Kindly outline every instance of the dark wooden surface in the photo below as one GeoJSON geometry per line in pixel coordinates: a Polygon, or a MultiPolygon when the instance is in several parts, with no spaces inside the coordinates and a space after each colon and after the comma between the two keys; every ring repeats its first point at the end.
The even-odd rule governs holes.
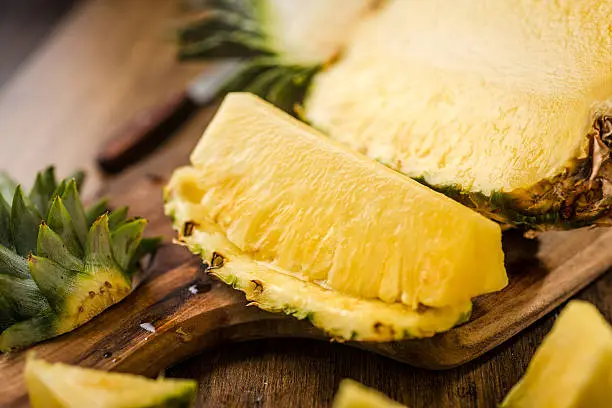
{"type": "MultiPolygon", "coordinates": [[[[167,32],[181,15],[169,0],[92,0],[81,3],[55,31],[53,35],[0,91],[0,164],[23,180],[28,180],[37,169],[48,163],[59,163],[60,172],[66,173],[76,165],[92,169],[96,148],[115,125],[135,112],[178,89],[201,69],[201,65],[178,66],[173,60],[167,32]]],[[[167,375],[198,378],[200,382],[199,406],[327,407],[341,378],[350,377],[376,388],[411,407],[493,407],[520,377],[533,353],[554,321],[554,312],[511,340],[473,362],[452,370],[436,372],[417,369],[368,352],[337,344],[304,340],[264,340],[225,345],[184,362],[168,370],[167,375]]],[[[186,153],[195,143],[209,117],[207,113],[201,113],[160,153],[187,158],[186,153]]],[[[607,274],[588,287],[577,297],[591,301],[610,319],[612,315],[612,275],[607,274]]],[[[93,192],[108,181],[94,175],[88,191],[93,192]]],[[[163,161],[159,156],[151,159],[163,167],[163,161]]],[[[134,188],[138,187],[139,178],[134,177],[134,188]]]]}

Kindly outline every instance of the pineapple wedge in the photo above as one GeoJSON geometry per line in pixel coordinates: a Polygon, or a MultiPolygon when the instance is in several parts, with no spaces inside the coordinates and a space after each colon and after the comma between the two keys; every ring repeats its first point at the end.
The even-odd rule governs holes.
{"type": "MultiPolygon", "coordinates": [[[[433,188],[507,226],[541,230],[612,224],[612,68],[612,54],[609,18],[612,13],[612,2],[605,0],[540,1],[536,0],[460,0],[388,0],[351,20],[349,37],[337,37],[346,45],[340,54],[329,55],[314,68],[313,61],[286,64],[281,58],[252,60],[254,65],[228,84],[228,90],[248,89],[290,111],[306,92],[303,108],[298,111],[304,119],[333,138],[433,188]],[[298,91],[284,84],[301,83],[298,91]]],[[[302,30],[301,40],[274,46],[271,53],[281,55],[296,54],[311,47],[310,32],[319,32],[328,15],[339,16],[345,12],[344,4],[329,3],[326,15],[310,19],[311,30],[302,30]]],[[[249,20],[254,27],[282,39],[292,37],[290,12],[276,15],[287,19],[285,25],[265,19],[249,20]]],[[[240,17],[220,32],[250,37],[240,17]]],[[[288,5],[296,17],[307,11],[302,3],[288,5]]],[[[204,51],[199,57],[212,57],[204,51]]]]}
{"type": "Polygon", "coordinates": [[[177,170],[165,190],[166,212],[173,220],[181,241],[205,259],[211,273],[244,292],[263,309],[288,313],[300,318],[309,318],[317,326],[335,336],[347,339],[380,341],[430,336],[466,319],[473,297],[502,289],[507,284],[499,226],[476,213],[400,174],[330,141],[314,130],[251,94],[229,94],[191,156],[192,166],[177,170]]]}
{"type": "Polygon", "coordinates": [[[340,384],[338,391],[334,398],[332,408],[406,408],[405,406],[390,399],[381,393],[350,379],[343,379],[340,384]]]}
{"type": "Polygon", "coordinates": [[[515,386],[507,396],[500,407],[504,408],[608,408],[612,399],[612,329],[593,305],[582,301],[572,301],[561,313],[553,328],[536,352],[524,376],[515,386]]]}
{"type": "Polygon", "coordinates": [[[189,408],[194,400],[197,389],[197,383],[192,380],[177,380],[171,379],[155,380],[126,374],[112,373],[66,365],[61,363],[51,364],[29,355],[26,363],[25,376],[32,408],[82,408],[86,407],[109,408],[189,408]]]}

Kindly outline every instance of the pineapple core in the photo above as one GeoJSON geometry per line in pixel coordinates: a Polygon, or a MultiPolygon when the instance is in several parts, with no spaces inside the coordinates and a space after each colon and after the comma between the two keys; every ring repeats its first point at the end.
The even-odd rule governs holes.
{"type": "Polygon", "coordinates": [[[608,0],[494,0],[404,0],[391,2],[358,28],[342,58],[328,70],[316,76],[305,104],[306,119],[335,139],[412,177],[422,177],[431,185],[450,185],[487,194],[527,187],[562,172],[572,159],[586,156],[589,132],[597,115],[612,111],[612,34],[610,23],[612,2],[608,0]]]}
{"type": "Polygon", "coordinates": [[[181,194],[198,207],[191,221],[199,227],[212,224],[245,255],[279,272],[354,296],[402,303],[416,309],[421,305],[439,307],[461,304],[480,294],[499,290],[507,284],[499,226],[471,210],[384,166],[331,141],[311,128],[251,94],[229,94],[190,158],[197,176],[181,188],[181,194]]]}

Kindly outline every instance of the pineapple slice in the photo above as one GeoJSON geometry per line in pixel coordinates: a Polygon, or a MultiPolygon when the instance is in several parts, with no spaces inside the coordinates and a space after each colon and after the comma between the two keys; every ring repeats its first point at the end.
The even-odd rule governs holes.
{"type": "Polygon", "coordinates": [[[572,301],[561,313],[553,328],[536,352],[524,376],[515,386],[507,396],[501,406],[505,408],[602,408],[609,407],[612,399],[612,329],[593,305],[582,301],[572,301]]]}
{"type": "Polygon", "coordinates": [[[390,399],[383,394],[365,386],[355,381],[348,379],[343,379],[340,384],[338,391],[334,399],[332,408],[406,408],[406,407],[390,399]]]}
{"type": "Polygon", "coordinates": [[[25,371],[25,376],[30,398],[30,402],[33,408],[80,408],[87,407],[110,408],[187,408],[191,406],[197,390],[197,383],[192,380],[179,380],[167,379],[153,380],[128,374],[110,373],[57,363],[53,364],[28,356],[25,371]]]}
{"type": "MultiPolygon", "coordinates": [[[[307,89],[305,105],[300,112],[307,121],[348,146],[418,180],[504,224],[537,230],[574,228],[592,224],[609,225],[612,206],[612,159],[612,55],[609,17],[612,13],[612,2],[605,0],[577,0],[556,2],[500,0],[493,3],[482,0],[447,1],[443,0],[390,0],[351,21],[351,36],[342,38],[346,47],[337,59],[319,61],[326,67],[305,75],[269,59],[229,83],[227,90],[250,89],[285,109],[291,109],[307,89]],[[298,91],[284,85],[292,80],[302,85],[298,91]],[[266,87],[250,87],[263,81],[266,87]],[[276,76],[267,73],[276,70],[276,76]]],[[[270,37],[290,38],[292,15],[278,14],[277,18],[286,18],[286,24],[274,24],[270,37]]],[[[309,41],[276,46],[275,52],[287,53],[309,48],[309,41]]],[[[329,3],[329,15],[343,14],[343,5],[329,3]]],[[[324,19],[313,19],[310,32],[317,32],[324,19]]],[[[254,26],[264,29],[270,22],[255,20],[254,26]]],[[[293,16],[301,16],[302,9],[295,8],[293,16]]]]}
{"type": "Polygon", "coordinates": [[[132,274],[139,258],[147,252],[146,247],[155,244],[156,240],[142,240],[142,233],[147,221],[141,219],[127,220],[127,207],[105,215],[105,203],[93,206],[86,212],[81,203],[78,191],[79,178],[68,179],[57,184],[52,168],[38,174],[36,183],[28,197],[19,185],[0,197],[0,352],[30,345],[72,330],[88,321],[129,294],[132,287],[132,274]],[[13,200],[10,207],[4,197],[13,200]]]}
{"type": "Polygon", "coordinates": [[[192,166],[177,170],[166,189],[166,213],[172,217],[180,239],[194,252],[203,255],[212,273],[243,291],[262,308],[310,318],[315,325],[338,337],[365,340],[386,340],[433,335],[466,318],[472,297],[501,289],[507,284],[499,226],[474,212],[381,165],[331,142],[312,129],[251,94],[229,94],[191,156],[192,166]]]}

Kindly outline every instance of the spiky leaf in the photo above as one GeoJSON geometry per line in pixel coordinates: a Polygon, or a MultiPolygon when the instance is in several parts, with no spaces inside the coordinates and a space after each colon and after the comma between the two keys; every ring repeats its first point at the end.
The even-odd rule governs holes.
{"type": "Polygon", "coordinates": [[[103,199],[90,206],[86,211],[86,215],[87,225],[91,226],[101,215],[108,211],[108,199],[103,199]]]}
{"type": "Polygon", "coordinates": [[[82,249],[85,247],[88,229],[88,226],[84,208],[79,197],[77,181],[75,179],[71,179],[67,184],[64,192],[61,197],[64,205],[71,218],[78,240],[82,249]]]}
{"type": "Polygon", "coordinates": [[[78,257],[83,256],[83,249],[78,238],[76,229],[72,220],[71,215],[63,203],[63,200],[57,195],[53,200],[47,219],[48,225],[61,237],[65,244],[72,254],[78,257]]]}
{"type": "Polygon", "coordinates": [[[60,236],[56,233],[44,222],[40,227],[38,238],[38,243],[37,252],[39,256],[45,257],[50,259],[65,268],[71,270],[83,270],[84,264],[82,260],[74,255],[67,247],[65,243],[60,236]]]}
{"type": "Polygon", "coordinates": [[[50,167],[43,172],[39,172],[36,177],[35,183],[30,192],[29,197],[32,202],[42,214],[46,214],[49,206],[50,199],[57,187],[55,179],[54,168],[50,167]]]}
{"type": "Polygon", "coordinates": [[[4,274],[0,274],[0,332],[10,325],[15,323],[35,316],[47,309],[49,305],[46,299],[40,291],[35,282],[31,278],[24,279],[4,274]]]}
{"type": "Polygon", "coordinates": [[[41,341],[47,339],[56,335],[56,328],[57,318],[50,308],[38,316],[14,324],[1,333],[0,338],[0,351],[4,352],[27,346],[41,341]]]}
{"type": "Polygon", "coordinates": [[[28,263],[32,277],[41,292],[48,301],[52,309],[57,313],[63,313],[65,302],[74,291],[77,286],[78,280],[83,274],[81,271],[69,270],[47,258],[36,256],[30,256],[28,263]]]}
{"type": "Polygon", "coordinates": [[[8,248],[13,248],[10,222],[11,224],[11,208],[2,195],[0,195],[0,244],[8,248]]]}
{"type": "Polygon", "coordinates": [[[108,225],[108,215],[104,214],[95,221],[90,230],[88,236],[85,254],[85,265],[84,272],[90,274],[95,274],[97,270],[102,270],[115,267],[116,263],[114,259],[110,233],[108,225]]]}
{"type": "Polygon", "coordinates": [[[109,229],[112,231],[116,229],[126,222],[128,213],[128,207],[124,206],[111,212],[109,215],[109,229]]]}
{"type": "Polygon", "coordinates": [[[0,244],[0,274],[11,276],[24,279],[31,277],[28,269],[26,260],[22,257],[10,250],[6,247],[0,244]]]}
{"type": "Polygon", "coordinates": [[[114,257],[117,262],[122,269],[127,270],[133,257],[140,244],[143,231],[146,225],[146,220],[142,219],[137,219],[119,227],[117,230],[112,233],[112,245],[114,257]]]}
{"type": "Polygon", "coordinates": [[[40,212],[29,199],[25,194],[21,186],[17,186],[13,199],[11,211],[11,231],[15,248],[18,254],[25,257],[36,250],[37,242],[38,227],[42,220],[42,216],[40,212]]]}

